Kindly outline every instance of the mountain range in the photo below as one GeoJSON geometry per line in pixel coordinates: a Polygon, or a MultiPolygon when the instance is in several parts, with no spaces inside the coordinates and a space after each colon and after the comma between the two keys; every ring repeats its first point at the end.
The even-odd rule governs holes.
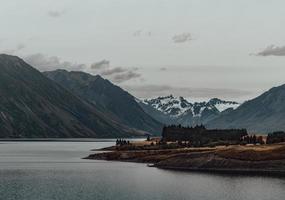
{"type": "Polygon", "coordinates": [[[246,128],[249,132],[262,133],[285,130],[285,85],[273,88],[253,99],[240,104],[234,101],[227,101],[215,98],[202,102],[191,102],[182,97],[167,96],[143,100],[138,99],[114,84],[98,75],[93,75],[82,72],[69,72],[65,70],[58,70],[42,73],[15,56],[0,54],[0,137],[50,137],[54,138],[61,137],[129,137],[142,136],[147,134],[160,135],[163,124],[180,124],[186,126],[191,126],[202,124],[209,128],[246,128]]]}
{"type": "Polygon", "coordinates": [[[191,103],[182,97],[173,97],[172,95],[164,97],[160,97],[141,101],[140,105],[144,108],[144,110],[158,120],[159,120],[166,124],[180,124],[186,126],[193,126],[199,124],[203,124],[208,128],[246,128],[249,132],[254,133],[266,134],[267,133],[277,131],[285,131],[285,85],[280,85],[282,86],[274,87],[257,97],[241,104],[233,101],[226,101],[215,98],[212,99],[207,102],[201,102],[191,103]]]}
{"type": "Polygon", "coordinates": [[[121,123],[107,113],[102,112],[101,108],[80,98],[55,82],[51,80],[19,58],[18,57],[1,54],[0,57],[0,137],[91,137],[125,137],[136,136],[144,134],[142,131],[136,130],[121,123]]]}
{"type": "Polygon", "coordinates": [[[229,112],[237,108],[240,104],[236,102],[232,101],[226,101],[215,98],[211,99],[207,102],[196,102],[192,103],[188,101],[182,97],[175,97],[172,95],[161,97],[156,98],[143,100],[140,104],[145,111],[158,120],[166,124],[180,124],[186,126],[194,126],[198,124],[206,124],[210,121],[218,117],[223,113],[229,112]]]}

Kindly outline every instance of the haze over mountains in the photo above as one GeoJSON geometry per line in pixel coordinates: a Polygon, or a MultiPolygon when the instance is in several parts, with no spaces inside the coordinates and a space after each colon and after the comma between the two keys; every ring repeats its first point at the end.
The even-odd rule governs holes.
{"type": "Polygon", "coordinates": [[[281,130],[285,130],[285,85],[273,88],[256,98],[242,104],[232,101],[224,101],[215,97],[207,102],[190,102],[182,97],[175,97],[171,95],[142,101],[105,79],[97,75],[95,76],[82,72],[69,72],[65,70],[58,70],[41,73],[18,57],[1,54],[0,59],[0,137],[126,137],[141,136],[146,134],[159,135],[163,124],[181,124],[185,126],[193,126],[197,124],[204,124],[210,128],[245,128],[252,132],[264,133],[281,130]]]}

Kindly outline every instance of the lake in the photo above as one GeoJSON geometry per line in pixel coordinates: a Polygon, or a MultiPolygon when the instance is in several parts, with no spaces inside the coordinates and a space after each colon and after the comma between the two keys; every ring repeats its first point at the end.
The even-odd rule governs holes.
{"type": "Polygon", "coordinates": [[[220,175],[186,172],[171,171],[147,167],[145,164],[86,160],[80,159],[92,153],[91,149],[104,147],[113,145],[115,140],[88,140],[78,141],[0,141],[0,199],[7,200],[97,200],[103,199],[130,200],[136,199],[141,200],[153,200],[157,199],[170,200],[178,199],[197,200],[275,200],[284,199],[285,193],[285,179],[280,178],[220,175]]]}

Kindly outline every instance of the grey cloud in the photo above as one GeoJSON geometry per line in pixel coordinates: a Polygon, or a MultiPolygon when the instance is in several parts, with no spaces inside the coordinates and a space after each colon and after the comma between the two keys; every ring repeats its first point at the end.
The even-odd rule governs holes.
{"type": "Polygon", "coordinates": [[[178,34],[173,36],[172,39],[175,43],[184,43],[192,40],[192,35],[189,33],[181,33],[183,34],[178,34]]]}
{"type": "Polygon", "coordinates": [[[61,59],[59,57],[55,56],[51,56],[49,57],[44,55],[40,53],[36,53],[38,54],[34,54],[26,56],[24,58],[25,61],[32,66],[40,70],[41,71],[46,71],[53,70],[61,68],[71,70],[81,70],[85,68],[86,66],[83,64],[79,64],[66,61],[61,61],[61,59]]]}
{"type": "Polygon", "coordinates": [[[167,68],[166,67],[162,67],[161,66],[160,71],[167,71],[167,68]]]}
{"type": "Polygon", "coordinates": [[[25,46],[27,45],[22,44],[18,44],[16,48],[17,51],[19,51],[27,47],[25,46]]]}
{"type": "Polygon", "coordinates": [[[134,79],[141,77],[141,74],[138,73],[133,71],[127,71],[127,72],[115,75],[115,76],[111,78],[111,80],[117,83],[121,83],[129,80],[134,79]]]}
{"type": "Polygon", "coordinates": [[[127,71],[129,70],[121,67],[114,67],[116,68],[108,69],[107,69],[101,72],[101,75],[114,75],[112,74],[122,73],[127,71]]]}
{"type": "Polygon", "coordinates": [[[20,43],[21,44],[19,44],[13,49],[9,49],[2,51],[3,53],[8,54],[14,54],[24,49],[25,48],[27,47],[25,45],[20,43]]]}
{"type": "Polygon", "coordinates": [[[134,32],[133,35],[133,36],[137,37],[141,35],[142,31],[143,30],[138,30],[134,32]]]}
{"type": "Polygon", "coordinates": [[[109,68],[110,64],[110,61],[106,60],[101,60],[101,61],[93,63],[91,66],[91,70],[92,69],[98,70],[97,69],[109,68]]]}
{"type": "Polygon", "coordinates": [[[48,16],[55,18],[61,17],[65,12],[66,11],[60,11],[52,10],[48,12],[48,16]]]}
{"type": "MultiPolygon", "coordinates": [[[[114,67],[110,66],[110,61],[106,60],[102,60],[98,62],[94,63],[89,66],[85,64],[80,64],[67,61],[62,61],[59,57],[55,56],[47,56],[38,52],[37,54],[28,55],[23,58],[27,63],[41,71],[50,71],[58,69],[65,69],[71,71],[85,71],[93,74],[97,74],[101,75],[110,80],[116,83],[120,83],[134,79],[141,78],[141,74],[137,72],[140,69],[136,67],[129,68],[121,67],[114,67]]],[[[18,49],[24,48],[24,46],[18,45],[18,49]]]]}
{"type": "Polygon", "coordinates": [[[176,96],[190,97],[193,98],[209,98],[218,97],[227,99],[232,98],[238,98],[250,95],[251,93],[250,91],[244,90],[233,89],[221,88],[217,89],[211,88],[194,88],[178,87],[174,87],[167,85],[151,85],[135,86],[131,86],[127,85],[123,87],[135,96],[139,98],[150,98],[159,96],[163,96],[167,95],[172,94],[176,96]]]}
{"type": "Polygon", "coordinates": [[[151,37],[152,36],[152,32],[151,31],[137,30],[133,33],[134,38],[135,37],[146,36],[151,37]]]}
{"type": "Polygon", "coordinates": [[[139,69],[135,67],[131,68],[118,67],[114,67],[110,65],[110,61],[106,60],[103,60],[92,64],[90,67],[90,69],[92,72],[93,73],[101,75],[110,80],[116,83],[121,83],[129,80],[134,79],[141,77],[141,76],[142,75],[137,72],[135,72],[139,69]]]}
{"type": "Polygon", "coordinates": [[[55,56],[47,56],[43,54],[39,53],[36,54],[28,55],[23,58],[27,63],[41,71],[49,71],[57,69],[65,69],[71,71],[88,71],[92,73],[93,74],[99,74],[116,83],[121,83],[129,80],[134,79],[141,77],[141,74],[137,72],[138,68],[111,67],[110,65],[110,61],[106,60],[103,60],[99,62],[94,63],[90,66],[88,68],[86,64],[82,64],[74,63],[67,61],[62,61],[59,57],[55,56]]]}
{"type": "Polygon", "coordinates": [[[269,46],[262,51],[256,54],[258,56],[285,56],[285,46],[283,46],[279,47],[274,45],[271,45],[269,46]]]}

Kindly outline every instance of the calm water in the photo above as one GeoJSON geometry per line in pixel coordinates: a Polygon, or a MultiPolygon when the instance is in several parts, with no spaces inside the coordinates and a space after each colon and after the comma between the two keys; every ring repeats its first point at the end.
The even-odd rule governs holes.
{"type": "Polygon", "coordinates": [[[170,171],[147,167],[143,164],[83,160],[79,158],[86,156],[90,153],[89,149],[99,148],[112,145],[114,141],[99,141],[95,142],[0,142],[0,199],[7,200],[71,200],[75,199],[86,200],[114,199],[119,200],[131,200],[135,199],[144,200],[153,200],[157,199],[170,200],[178,199],[197,200],[267,200],[284,199],[285,193],[285,179],[272,178],[231,176],[215,175],[196,173],[170,171]]]}

